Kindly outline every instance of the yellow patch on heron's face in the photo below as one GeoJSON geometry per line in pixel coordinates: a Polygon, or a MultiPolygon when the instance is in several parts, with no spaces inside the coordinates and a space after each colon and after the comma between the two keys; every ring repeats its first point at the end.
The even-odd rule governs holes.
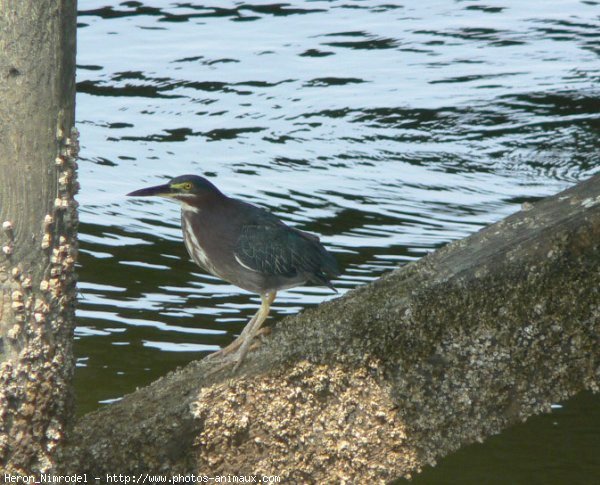
{"type": "Polygon", "coordinates": [[[180,182],[182,183],[171,184],[171,188],[174,189],[180,190],[185,193],[185,192],[189,192],[193,189],[193,184],[190,182],[180,182]]]}

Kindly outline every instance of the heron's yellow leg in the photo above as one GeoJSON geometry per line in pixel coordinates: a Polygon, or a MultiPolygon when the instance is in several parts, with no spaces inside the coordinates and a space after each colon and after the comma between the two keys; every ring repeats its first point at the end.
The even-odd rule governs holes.
{"type": "Polygon", "coordinates": [[[237,350],[242,344],[249,330],[253,325],[259,315],[260,309],[259,309],[250,320],[246,325],[239,336],[235,340],[225,347],[213,353],[206,357],[209,361],[217,357],[223,357],[228,355],[237,350]]]}
{"type": "MultiPolygon", "coordinates": [[[[239,336],[227,346],[207,356],[207,360],[211,360],[220,357],[224,357],[234,352],[240,348],[250,333],[253,332],[251,339],[257,334],[258,329],[254,333],[253,328],[256,324],[259,317],[264,309],[265,301],[265,295],[261,295],[261,305],[257,311],[244,328],[239,336]]],[[[268,315],[269,309],[276,296],[276,292],[266,293],[268,309],[267,307],[267,314],[258,327],[260,327],[268,315]]]]}
{"type": "MultiPolygon", "coordinates": [[[[275,291],[261,295],[261,306],[256,315],[256,319],[249,327],[247,335],[245,336],[238,353],[236,356],[236,363],[233,370],[235,372],[240,366],[248,352],[253,339],[259,331],[262,325],[268,316],[271,304],[272,304],[276,297],[276,291],[275,291]]],[[[244,333],[246,329],[244,329],[244,333]]]]}

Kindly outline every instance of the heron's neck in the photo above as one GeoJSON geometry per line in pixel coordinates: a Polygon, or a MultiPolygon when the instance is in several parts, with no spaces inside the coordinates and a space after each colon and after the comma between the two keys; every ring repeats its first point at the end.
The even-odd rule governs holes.
{"type": "Polygon", "coordinates": [[[186,212],[188,211],[197,213],[207,209],[211,209],[219,204],[223,204],[228,198],[222,193],[217,191],[207,193],[200,196],[197,195],[193,197],[185,198],[180,198],[182,211],[186,212]]]}

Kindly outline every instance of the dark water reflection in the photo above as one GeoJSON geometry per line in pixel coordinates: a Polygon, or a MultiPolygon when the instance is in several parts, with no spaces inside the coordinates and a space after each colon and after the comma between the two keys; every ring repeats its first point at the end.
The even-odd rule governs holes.
{"type": "MultiPolygon", "coordinates": [[[[436,2],[318,1],[271,4],[218,2],[216,6],[187,3],[80,1],[77,112],[82,139],[80,301],[77,335],[79,404],[81,413],[117,398],[177,367],[229,343],[255,310],[259,299],[202,273],[189,262],[180,236],[178,207],[163,200],[126,200],[124,193],[186,172],[204,173],[227,193],[271,209],[290,224],[320,234],[344,270],[336,285],[342,293],[518,210],[520,204],[555,192],[598,171],[600,114],[599,9],[595,1],[529,2],[436,2]]],[[[332,297],[327,289],[308,287],[283,292],[274,306],[273,320],[332,297]]],[[[598,414],[587,426],[598,428],[598,414]]]]}

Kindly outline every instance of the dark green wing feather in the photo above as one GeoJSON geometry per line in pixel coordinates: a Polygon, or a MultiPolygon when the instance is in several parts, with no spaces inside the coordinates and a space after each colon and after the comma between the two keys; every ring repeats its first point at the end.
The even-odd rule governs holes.
{"type": "Polygon", "coordinates": [[[266,224],[244,225],[235,248],[235,256],[241,264],[248,268],[266,275],[277,275],[287,277],[293,277],[299,274],[308,274],[313,281],[330,286],[328,278],[338,274],[337,266],[333,257],[323,247],[316,236],[289,227],[282,224],[266,224]]]}

